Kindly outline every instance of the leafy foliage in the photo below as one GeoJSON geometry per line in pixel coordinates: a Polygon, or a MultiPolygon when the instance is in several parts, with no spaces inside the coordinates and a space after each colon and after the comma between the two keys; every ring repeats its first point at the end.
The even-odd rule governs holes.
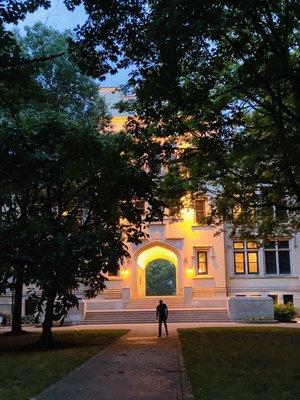
{"type": "Polygon", "coordinates": [[[287,303],[289,304],[275,304],[274,307],[274,316],[277,321],[282,322],[292,322],[296,316],[296,311],[294,305],[291,303],[287,303]]]}
{"type": "Polygon", "coordinates": [[[163,259],[159,259],[153,261],[147,265],[146,270],[146,296],[165,295],[176,295],[176,270],[174,265],[168,261],[163,259]]]}
{"type": "Polygon", "coordinates": [[[133,70],[129,84],[136,93],[137,99],[133,107],[139,120],[128,125],[128,129],[138,137],[147,137],[149,141],[158,136],[163,137],[161,154],[180,138],[190,144],[177,153],[177,164],[186,188],[195,195],[210,193],[213,201],[210,218],[215,223],[230,222],[234,228],[232,234],[246,236],[271,236],[275,234],[290,234],[299,228],[300,194],[299,138],[300,106],[298,4],[295,0],[214,1],[189,2],[179,0],[150,2],[145,0],[121,1],[98,3],[82,0],[90,19],[81,27],[77,29],[77,37],[73,44],[73,49],[76,56],[81,58],[82,65],[91,75],[100,76],[108,71],[114,73],[118,67],[132,66],[133,70]]]}
{"type": "Polygon", "coordinates": [[[108,129],[109,116],[96,84],[92,79],[82,74],[68,53],[67,42],[68,35],[59,33],[38,24],[27,30],[26,38],[18,38],[23,57],[42,58],[49,53],[64,53],[61,57],[46,59],[37,65],[30,77],[32,84],[32,96],[13,112],[4,105],[0,127],[0,158],[3,162],[2,167],[0,195],[1,207],[0,221],[1,255],[1,279],[4,287],[18,288],[18,299],[22,294],[22,286],[35,284],[40,291],[39,308],[45,312],[44,329],[45,337],[50,338],[52,322],[65,316],[69,309],[78,304],[74,291],[81,285],[86,289],[86,296],[93,297],[105,287],[105,273],[116,269],[128,255],[125,243],[129,241],[137,243],[144,237],[144,229],[148,221],[158,217],[159,211],[155,190],[155,175],[145,171],[145,157],[134,145],[134,139],[128,135],[109,134],[108,129]],[[138,206],[139,201],[148,201],[152,206],[145,217],[138,206]]]}

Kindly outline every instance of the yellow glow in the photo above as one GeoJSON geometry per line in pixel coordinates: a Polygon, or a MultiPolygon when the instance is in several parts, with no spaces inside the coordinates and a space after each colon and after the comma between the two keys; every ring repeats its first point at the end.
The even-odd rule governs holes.
{"type": "Polygon", "coordinates": [[[111,124],[114,132],[115,130],[116,132],[121,130],[124,129],[126,123],[128,118],[127,116],[114,116],[111,121],[111,124]]]}
{"type": "Polygon", "coordinates": [[[194,268],[190,267],[186,269],[186,274],[188,278],[193,278],[193,277],[195,274],[194,268]]]}
{"type": "Polygon", "coordinates": [[[121,275],[123,279],[127,279],[129,276],[129,270],[128,269],[124,269],[121,271],[121,275]]]}
{"type": "Polygon", "coordinates": [[[194,210],[190,208],[185,208],[180,211],[182,217],[185,222],[193,222],[194,218],[194,210]]]}
{"type": "Polygon", "coordinates": [[[138,256],[137,263],[141,268],[145,269],[148,264],[153,261],[157,259],[164,259],[171,262],[176,266],[177,266],[178,262],[176,254],[172,251],[166,248],[157,245],[145,250],[138,256]]]}

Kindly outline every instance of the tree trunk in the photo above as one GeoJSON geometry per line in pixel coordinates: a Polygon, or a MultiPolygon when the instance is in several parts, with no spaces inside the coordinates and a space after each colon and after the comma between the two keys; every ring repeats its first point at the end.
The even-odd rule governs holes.
{"type": "Polygon", "coordinates": [[[22,329],[22,304],[23,286],[23,282],[22,275],[18,274],[15,281],[14,288],[13,300],[12,319],[12,328],[10,333],[13,335],[19,335],[25,333],[22,329]]]}
{"type": "Polygon", "coordinates": [[[51,294],[47,296],[45,315],[44,320],[42,324],[42,334],[38,341],[39,344],[48,345],[50,345],[54,343],[54,341],[52,333],[52,329],[54,317],[54,305],[56,294],[51,294]]]}

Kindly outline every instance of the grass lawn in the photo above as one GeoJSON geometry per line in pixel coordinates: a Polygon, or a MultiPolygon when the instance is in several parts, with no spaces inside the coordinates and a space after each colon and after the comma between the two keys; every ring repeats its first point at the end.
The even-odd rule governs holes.
{"type": "Polygon", "coordinates": [[[66,375],[72,370],[97,353],[102,349],[127,332],[126,330],[67,330],[65,331],[56,331],[53,336],[57,341],[55,348],[46,350],[38,349],[34,344],[37,340],[40,334],[34,333],[19,337],[11,337],[0,334],[0,400],[27,400],[32,396],[37,394],[50,385],[66,375]]]}
{"type": "Polygon", "coordinates": [[[293,400],[300,399],[300,329],[292,329],[256,327],[237,328],[211,328],[185,329],[179,330],[179,334],[187,370],[196,400],[293,400]]]}

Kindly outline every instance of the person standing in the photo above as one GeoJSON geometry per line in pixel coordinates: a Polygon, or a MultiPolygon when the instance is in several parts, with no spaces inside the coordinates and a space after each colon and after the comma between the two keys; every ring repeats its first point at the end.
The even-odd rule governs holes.
{"type": "Polygon", "coordinates": [[[162,333],[162,323],[163,323],[165,328],[166,334],[166,335],[170,334],[168,332],[167,322],[168,314],[168,309],[166,304],[161,300],[159,300],[159,303],[156,308],[156,319],[158,320],[159,326],[158,337],[161,337],[162,333]]]}

